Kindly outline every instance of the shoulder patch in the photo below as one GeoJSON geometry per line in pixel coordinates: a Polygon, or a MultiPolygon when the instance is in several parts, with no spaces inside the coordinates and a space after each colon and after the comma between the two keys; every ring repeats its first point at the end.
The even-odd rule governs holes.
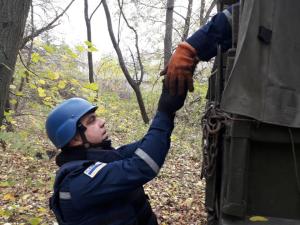
{"type": "Polygon", "coordinates": [[[92,178],[103,168],[108,164],[105,164],[107,163],[97,162],[96,163],[88,167],[84,172],[84,174],[85,174],[90,177],[92,178]]]}

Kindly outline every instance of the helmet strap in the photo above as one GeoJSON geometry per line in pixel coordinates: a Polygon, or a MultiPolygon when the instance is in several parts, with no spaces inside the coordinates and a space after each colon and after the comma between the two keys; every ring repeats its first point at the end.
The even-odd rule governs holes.
{"type": "Polygon", "coordinates": [[[85,132],[87,128],[81,123],[79,122],[77,126],[78,130],[79,133],[81,137],[83,142],[83,146],[86,148],[89,148],[91,145],[88,141],[86,137],[85,132]]]}

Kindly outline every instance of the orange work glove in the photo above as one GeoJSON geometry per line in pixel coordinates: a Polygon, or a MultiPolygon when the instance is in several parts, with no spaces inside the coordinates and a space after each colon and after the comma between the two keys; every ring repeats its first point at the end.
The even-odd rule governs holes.
{"type": "Polygon", "coordinates": [[[186,89],[186,84],[189,91],[191,92],[194,90],[193,83],[193,74],[196,66],[199,60],[197,56],[197,52],[191,45],[186,42],[181,42],[177,47],[170,59],[167,66],[160,73],[160,75],[166,75],[165,80],[166,87],[170,92],[171,95],[175,95],[176,93],[179,95],[183,95],[186,89]]]}

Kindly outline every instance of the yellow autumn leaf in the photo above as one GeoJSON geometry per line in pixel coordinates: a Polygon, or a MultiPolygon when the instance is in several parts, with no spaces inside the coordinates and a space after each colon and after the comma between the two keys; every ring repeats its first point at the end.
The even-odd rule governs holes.
{"type": "Polygon", "coordinates": [[[45,101],[51,101],[52,100],[51,96],[47,96],[49,97],[45,97],[44,100],[45,101]]]}
{"type": "Polygon", "coordinates": [[[15,199],[15,197],[10,193],[8,193],[3,196],[3,200],[8,201],[14,201],[15,199]]]}
{"type": "Polygon", "coordinates": [[[6,117],[11,115],[15,112],[12,110],[8,110],[10,111],[6,111],[4,112],[4,116],[6,116],[6,117]]]}
{"type": "Polygon", "coordinates": [[[58,87],[60,89],[64,89],[66,85],[66,81],[65,80],[61,80],[60,82],[59,80],[58,87]]]}
{"type": "Polygon", "coordinates": [[[36,89],[38,87],[34,84],[30,83],[29,86],[31,89],[36,89]]]}
{"type": "Polygon", "coordinates": [[[85,50],[84,46],[80,45],[76,45],[78,46],[75,46],[76,50],[80,52],[81,53],[85,51],[85,50]]]}
{"type": "Polygon", "coordinates": [[[92,52],[97,51],[99,50],[93,46],[92,47],[88,47],[87,51],[88,49],[88,52],[92,52]]]}
{"type": "Polygon", "coordinates": [[[42,213],[48,212],[47,211],[47,209],[46,209],[42,207],[41,207],[37,209],[39,210],[38,211],[42,213]]]}
{"type": "Polygon", "coordinates": [[[90,84],[85,84],[84,87],[85,88],[95,91],[98,91],[99,88],[97,83],[88,83],[90,84]]]}
{"type": "Polygon", "coordinates": [[[15,120],[11,120],[10,123],[14,125],[18,124],[17,123],[15,120]]]}
{"type": "Polygon", "coordinates": [[[39,79],[41,80],[38,80],[39,83],[43,85],[46,83],[45,80],[39,79]]]}
{"type": "Polygon", "coordinates": [[[32,62],[35,63],[39,62],[41,60],[41,56],[37,53],[32,53],[31,58],[32,62]]]}
{"type": "Polygon", "coordinates": [[[250,221],[255,222],[264,222],[268,221],[268,218],[261,216],[253,216],[249,218],[250,221]]]}
{"type": "Polygon", "coordinates": [[[75,79],[71,79],[71,83],[74,85],[79,85],[79,81],[75,79]]]}
{"type": "Polygon", "coordinates": [[[53,46],[49,45],[44,45],[44,49],[49,53],[52,54],[54,51],[55,50],[53,46]]]}
{"type": "Polygon", "coordinates": [[[103,107],[99,107],[97,110],[97,114],[104,114],[107,110],[103,107]]]}
{"type": "Polygon", "coordinates": [[[54,80],[56,80],[60,77],[58,72],[56,72],[48,71],[48,75],[49,79],[54,80]]]}
{"type": "Polygon", "coordinates": [[[94,101],[95,97],[93,96],[88,96],[87,99],[87,101],[92,102],[94,101]]]}
{"type": "Polygon", "coordinates": [[[17,96],[23,96],[24,94],[22,92],[18,91],[14,94],[17,96]]]}
{"type": "Polygon", "coordinates": [[[0,183],[0,187],[9,187],[10,186],[9,182],[5,181],[1,182],[0,183]]]}
{"type": "Polygon", "coordinates": [[[17,102],[17,100],[15,99],[11,99],[10,102],[10,104],[15,105],[17,102]]]}
{"type": "Polygon", "coordinates": [[[35,218],[31,218],[28,220],[29,224],[34,225],[39,225],[42,221],[42,219],[38,217],[33,217],[35,218]]]}
{"type": "Polygon", "coordinates": [[[178,140],[178,137],[176,135],[172,134],[171,139],[172,142],[174,142],[178,140]]]}
{"type": "Polygon", "coordinates": [[[84,42],[88,47],[92,47],[93,46],[92,42],[91,42],[87,40],[84,42]]]}
{"type": "Polygon", "coordinates": [[[44,89],[39,87],[37,90],[38,90],[38,95],[41,97],[46,97],[46,94],[44,89]]]}

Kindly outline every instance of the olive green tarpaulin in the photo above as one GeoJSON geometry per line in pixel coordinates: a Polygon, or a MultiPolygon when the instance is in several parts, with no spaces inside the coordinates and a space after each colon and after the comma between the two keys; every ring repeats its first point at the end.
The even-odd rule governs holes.
{"type": "Polygon", "coordinates": [[[263,122],[279,125],[300,128],[300,24],[300,0],[245,0],[240,19],[239,37],[236,56],[234,65],[224,91],[221,103],[221,108],[228,112],[248,116],[263,122]]]}

